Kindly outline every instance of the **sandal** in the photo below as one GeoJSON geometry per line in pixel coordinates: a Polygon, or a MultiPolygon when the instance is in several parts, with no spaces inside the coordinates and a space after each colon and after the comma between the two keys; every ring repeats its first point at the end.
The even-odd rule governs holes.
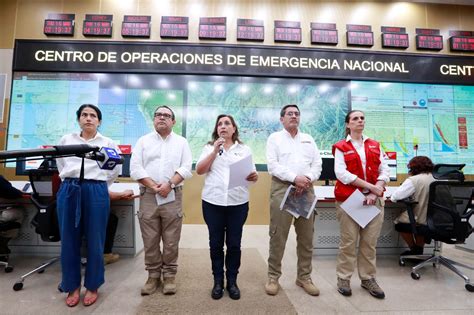
{"type": "Polygon", "coordinates": [[[68,295],[66,299],[66,305],[70,307],[74,307],[75,306],[79,303],[80,299],[80,288],[68,293],[68,295]]]}
{"type": "Polygon", "coordinates": [[[98,297],[98,291],[91,291],[87,290],[83,300],[83,305],[85,306],[89,306],[93,304],[97,301],[98,297]]]}

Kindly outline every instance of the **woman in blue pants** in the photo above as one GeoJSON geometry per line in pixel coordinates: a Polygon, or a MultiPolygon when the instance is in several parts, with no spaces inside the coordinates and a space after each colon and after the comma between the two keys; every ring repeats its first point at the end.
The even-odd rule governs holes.
{"type": "MultiPolygon", "coordinates": [[[[84,282],[86,290],[83,301],[85,307],[94,304],[98,297],[98,289],[104,282],[104,271],[103,254],[107,222],[110,210],[108,187],[119,174],[119,166],[112,170],[102,170],[96,161],[85,159],[82,167],[82,158],[76,157],[57,158],[57,164],[62,183],[57,195],[57,209],[61,238],[61,255],[62,277],[61,287],[63,291],[68,293],[66,304],[71,307],[75,306],[79,303],[81,286],[81,260],[80,251],[83,238],[87,241],[87,263],[84,282]]],[[[117,148],[116,144],[110,139],[101,135],[97,130],[102,120],[102,114],[97,106],[89,104],[85,104],[80,106],[76,113],[81,132],[63,136],[58,145],[88,144],[93,146],[117,148]]]]}

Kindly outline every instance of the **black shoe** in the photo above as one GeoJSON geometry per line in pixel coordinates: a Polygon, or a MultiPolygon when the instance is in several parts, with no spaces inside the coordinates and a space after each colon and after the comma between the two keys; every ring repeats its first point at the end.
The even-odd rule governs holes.
{"type": "Polygon", "coordinates": [[[234,281],[229,282],[228,280],[227,286],[227,290],[231,299],[236,300],[240,299],[240,290],[238,287],[236,282],[234,281]]]}
{"type": "Polygon", "coordinates": [[[224,290],[224,285],[223,281],[215,281],[211,293],[211,297],[216,300],[222,298],[224,290]]]}

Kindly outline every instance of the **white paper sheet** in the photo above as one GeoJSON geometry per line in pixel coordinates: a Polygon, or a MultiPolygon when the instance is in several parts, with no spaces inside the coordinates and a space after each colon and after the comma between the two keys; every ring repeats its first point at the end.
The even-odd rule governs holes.
{"type": "Polygon", "coordinates": [[[240,186],[249,186],[250,182],[246,180],[248,175],[254,171],[253,166],[252,155],[248,155],[242,159],[229,165],[229,178],[228,189],[240,186]]]}
{"type": "Polygon", "coordinates": [[[381,212],[376,206],[372,205],[364,205],[365,197],[360,191],[361,190],[356,189],[351,195],[348,199],[341,204],[341,208],[355,221],[363,228],[377,215],[381,212]]]}
{"type": "Polygon", "coordinates": [[[159,194],[156,194],[155,196],[157,203],[158,206],[172,202],[175,200],[175,192],[173,188],[168,194],[166,198],[161,197],[159,194]]]}

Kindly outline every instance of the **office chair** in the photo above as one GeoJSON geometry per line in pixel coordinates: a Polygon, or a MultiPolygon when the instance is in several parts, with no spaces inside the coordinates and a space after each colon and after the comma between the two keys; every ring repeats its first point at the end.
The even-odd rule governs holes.
{"type": "MultiPolygon", "coordinates": [[[[2,201],[0,208],[0,217],[1,215],[0,224],[0,266],[4,266],[4,271],[8,273],[13,271],[14,267],[9,264],[9,258],[10,250],[8,247],[8,243],[15,233],[13,230],[19,230],[21,226],[21,222],[24,215],[16,212],[18,211],[22,211],[15,202],[2,201]]],[[[7,179],[0,175],[0,198],[5,199],[16,199],[24,197],[22,191],[15,188],[12,185],[7,179]]]]}
{"type": "MultiPolygon", "coordinates": [[[[2,236],[0,236],[0,266],[4,266],[5,273],[9,273],[13,271],[14,267],[9,264],[9,257],[10,251],[8,247],[8,243],[10,239],[2,236]]],[[[19,222],[9,221],[7,222],[0,222],[0,232],[5,232],[21,228],[21,224],[19,222]]],[[[15,204],[0,204],[0,212],[10,209],[15,206],[15,204]]]]}
{"type": "MultiPolygon", "coordinates": [[[[31,200],[37,209],[37,213],[33,218],[31,223],[35,228],[35,232],[39,234],[44,242],[55,242],[60,241],[59,229],[56,212],[56,193],[59,189],[60,181],[58,173],[52,160],[46,160],[37,170],[29,170],[29,177],[32,189],[31,200]]],[[[13,286],[13,290],[17,291],[22,290],[24,284],[24,280],[31,275],[35,273],[43,273],[46,268],[60,260],[59,256],[50,259],[34,269],[23,275],[13,286]]],[[[59,285],[58,290],[62,291],[59,285]]]]}
{"type": "MultiPolygon", "coordinates": [[[[431,263],[435,267],[442,264],[465,280],[465,288],[470,292],[474,292],[474,285],[470,283],[470,279],[456,267],[457,265],[474,271],[474,267],[455,261],[441,255],[441,247],[442,243],[453,244],[463,244],[473,231],[473,227],[469,223],[470,218],[474,212],[474,181],[464,181],[464,176],[461,171],[463,165],[455,165],[439,164],[434,167],[433,176],[438,180],[430,184],[427,217],[427,223],[425,227],[413,229],[414,217],[409,215],[412,228],[413,234],[417,233],[435,241],[435,246],[433,254],[423,261],[412,268],[411,277],[415,280],[421,279],[418,270],[431,263]]],[[[412,258],[423,258],[418,255],[412,256],[401,256],[400,261],[403,266],[404,260],[412,258]]]]}

